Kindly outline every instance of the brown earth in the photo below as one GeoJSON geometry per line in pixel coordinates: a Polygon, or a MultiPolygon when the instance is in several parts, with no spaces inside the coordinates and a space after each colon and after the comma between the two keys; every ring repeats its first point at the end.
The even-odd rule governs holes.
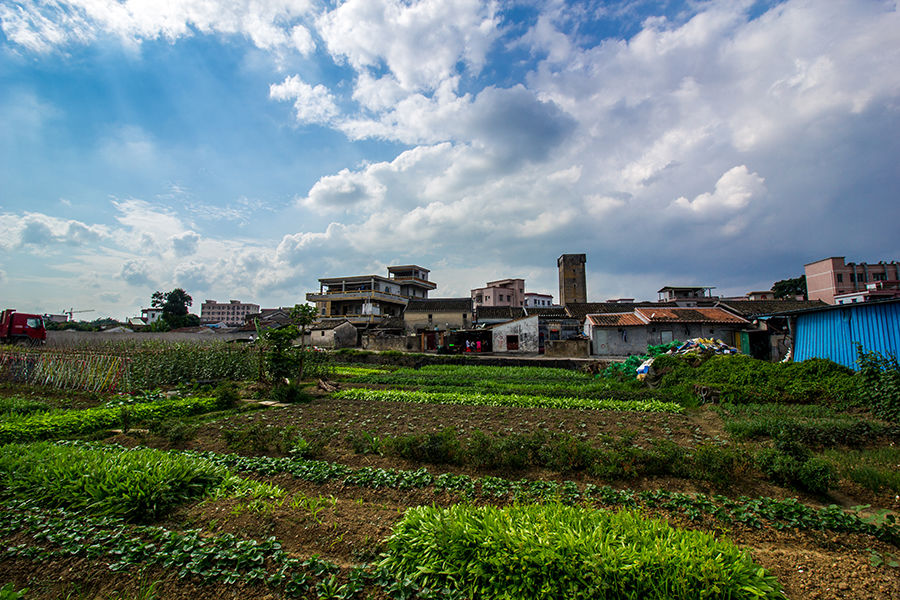
{"type": "MultiPolygon", "coordinates": [[[[685,446],[727,438],[715,412],[708,408],[692,411],[685,415],[415,404],[337,400],[320,397],[311,403],[232,416],[202,426],[196,438],[186,444],[189,448],[230,452],[221,431],[260,423],[276,429],[291,426],[310,431],[330,431],[329,440],[320,457],[355,467],[372,466],[413,470],[424,465],[381,456],[355,454],[345,440],[346,433],[365,431],[379,436],[436,431],[450,426],[463,434],[476,430],[494,434],[528,433],[538,429],[580,436],[591,440],[603,435],[618,437],[630,430],[637,445],[664,438],[685,446]]],[[[287,490],[284,500],[263,503],[237,499],[209,501],[183,507],[158,524],[173,529],[200,528],[211,534],[228,532],[254,539],[276,536],[290,554],[302,557],[317,555],[346,567],[376,559],[384,540],[407,507],[427,504],[446,505],[462,500],[452,494],[426,489],[403,491],[391,489],[375,490],[333,482],[320,485],[280,476],[264,479],[287,490]]],[[[699,529],[727,537],[750,552],[754,560],[777,576],[789,598],[817,600],[900,598],[900,569],[877,563],[880,557],[900,557],[900,549],[861,534],[748,528],[741,525],[727,528],[710,518],[697,524],[660,510],[651,512],[677,526],[699,529]]],[[[0,585],[7,580],[32,590],[25,598],[130,598],[156,580],[156,598],[207,600],[226,598],[275,598],[275,593],[267,589],[178,580],[174,573],[150,569],[143,573],[112,574],[104,562],[71,558],[45,565],[19,559],[0,565],[0,585]]],[[[607,482],[576,474],[563,475],[540,469],[509,473],[475,471],[459,467],[427,465],[429,471],[561,480],[567,479],[632,488],[779,497],[797,497],[809,504],[837,503],[847,507],[864,503],[896,511],[900,506],[895,496],[868,492],[844,481],[830,497],[803,496],[750,475],[724,489],[715,489],[707,484],[670,478],[607,482]]],[[[119,435],[110,441],[166,446],[161,438],[119,435]]]]}

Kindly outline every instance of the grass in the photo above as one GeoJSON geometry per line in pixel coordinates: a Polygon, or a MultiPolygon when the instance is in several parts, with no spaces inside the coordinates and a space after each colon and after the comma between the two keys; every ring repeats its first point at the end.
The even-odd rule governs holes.
{"type": "Polygon", "coordinates": [[[895,494],[900,493],[900,447],[891,445],[873,449],[855,450],[827,450],[821,455],[833,465],[840,477],[853,481],[875,492],[881,492],[887,490],[895,494]]]}
{"type": "Polygon", "coordinates": [[[843,413],[824,405],[791,405],[767,403],[763,404],[722,404],[716,409],[723,420],[725,430],[736,440],[788,438],[810,446],[821,447],[832,447],[836,446],[857,447],[866,445],[879,436],[896,434],[900,428],[881,421],[870,419],[863,416],[843,413]]]}

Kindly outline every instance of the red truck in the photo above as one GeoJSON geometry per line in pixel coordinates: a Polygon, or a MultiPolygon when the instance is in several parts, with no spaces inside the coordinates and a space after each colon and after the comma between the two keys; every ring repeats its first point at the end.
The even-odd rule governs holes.
{"type": "Polygon", "coordinates": [[[5,309],[0,314],[0,343],[40,345],[45,342],[47,334],[42,315],[21,313],[13,309],[5,309]]]}

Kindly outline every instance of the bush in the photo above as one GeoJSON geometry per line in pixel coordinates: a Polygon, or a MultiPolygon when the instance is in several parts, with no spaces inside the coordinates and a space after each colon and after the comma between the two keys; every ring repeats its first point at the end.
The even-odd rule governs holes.
{"type": "Polygon", "coordinates": [[[403,458],[419,462],[425,462],[433,464],[459,464],[461,444],[453,428],[447,428],[439,432],[431,432],[423,434],[411,434],[387,439],[385,444],[386,450],[403,458]]]}
{"type": "Polygon", "coordinates": [[[150,434],[165,438],[172,446],[179,447],[186,441],[194,439],[200,425],[187,423],[180,419],[162,419],[149,423],[148,430],[150,434]]]}
{"type": "Polygon", "coordinates": [[[696,358],[670,355],[656,357],[653,370],[661,376],[659,387],[669,390],[681,390],[698,385],[714,388],[720,392],[722,402],[745,403],[774,402],[780,403],[853,402],[859,394],[859,380],[850,369],[826,359],[815,359],[794,363],[772,363],[741,355],[729,355],[715,356],[698,363],[696,358]]]}
{"type": "Polygon", "coordinates": [[[8,445],[0,448],[0,473],[8,489],[17,495],[37,499],[49,505],[87,509],[95,513],[120,516],[133,521],[153,520],[175,506],[202,496],[233,477],[228,469],[200,459],[178,456],[150,449],[141,449],[115,453],[102,450],[56,445],[45,442],[31,445],[8,445]]]}
{"type": "Polygon", "coordinates": [[[820,494],[828,491],[835,479],[834,470],[828,462],[820,458],[812,456],[808,449],[795,441],[777,440],[774,448],[763,449],[756,454],[756,461],[759,468],[771,479],[777,483],[820,494]]]}
{"type": "Polygon", "coordinates": [[[865,352],[861,345],[857,345],[858,362],[862,379],[861,394],[876,415],[881,418],[896,423],[900,423],[900,365],[896,356],[885,356],[877,352],[865,352]]]}
{"type": "Polygon", "coordinates": [[[457,596],[486,599],[585,599],[640,598],[648,600],[680,598],[785,599],[776,578],[752,562],[749,556],[730,542],[699,531],[674,529],[665,522],[627,511],[616,513],[555,504],[541,505],[515,505],[507,507],[456,505],[446,508],[424,506],[409,509],[386,542],[388,552],[379,566],[397,579],[408,578],[420,586],[436,591],[444,588],[457,596]]]}
{"type": "Polygon", "coordinates": [[[222,382],[214,389],[214,395],[220,407],[224,409],[236,407],[240,401],[240,396],[236,385],[232,382],[222,382]]]}
{"type": "Polygon", "coordinates": [[[269,395],[270,400],[281,403],[289,404],[300,403],[308,403],[313,400],[313,396],[307,392],[303,386],[295,383],[282,383],[274,386],[269,395]]]}

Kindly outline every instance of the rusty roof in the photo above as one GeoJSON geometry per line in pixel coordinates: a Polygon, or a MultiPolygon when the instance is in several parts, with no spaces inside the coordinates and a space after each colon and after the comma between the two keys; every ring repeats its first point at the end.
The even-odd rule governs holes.
{"type": "Polygon", "coordinates": [[[720,301],[719,305],[743,316],[751,318],[761,315],[765,315],[782,312],[812,308],[823,308],[829,305],[820,300],[731,300],[727,301],[720,301]]]}
{"type": "Polygon", "coordinates": [[[632,312],[627,313],[615,313],[595,314],[587,315],[586,319],[593,325],[603,327],[642,326],[646,324],[632,312]]]}
{"type": "Polygon", "coordinates": [[[685,308],[675,307],[671,308],[653,307],[636,308],[634,312],[644,323],[666,323],[670,322],[685,323],[718,323],[741,324],[748,323],[745,319],[720,308],[685,308]]]}

